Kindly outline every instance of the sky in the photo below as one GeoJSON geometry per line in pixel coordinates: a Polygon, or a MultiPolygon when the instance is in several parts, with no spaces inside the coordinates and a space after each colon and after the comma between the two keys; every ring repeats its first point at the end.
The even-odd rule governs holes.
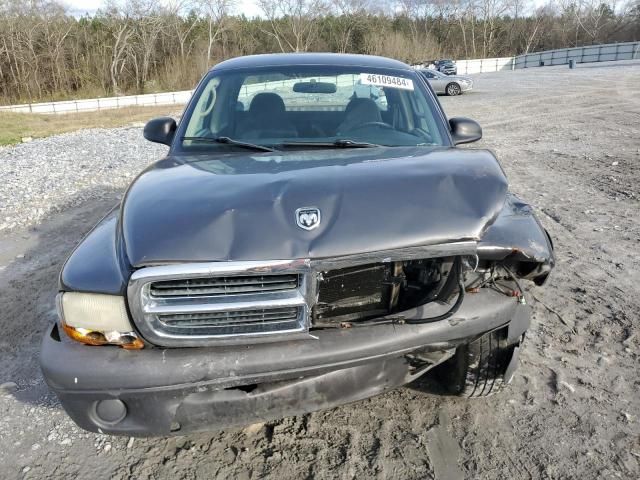
{"type": "MultiPolygon", "coordinates": [[[[101,7],[104,6],[105,0],[58,0],[62,3],[68,5],[71,14],[79,17],[85,14],[92,14],[101,7]]],[[[259,8],[258,8],[256,0],[237,0],[234,12],[243,13],[250,18],[262,15],[259,8]]],[[[544,5],[549,0],[534,0],[533,3],[536,7],[544,5]]]]}
{"type": "MultiPolygon", "coordinates": [[[[76,16],[81,16],[85,14],[91,14],[93,13],[104,5],[104,0],[61,0],[61,3],[66,4],[69,8],[71,13],[76,16]]],[[[239,0],[235,11],[244,13],[249,18],[259,15],[259,9],[256,4],[255,0],[239,0]]]]}

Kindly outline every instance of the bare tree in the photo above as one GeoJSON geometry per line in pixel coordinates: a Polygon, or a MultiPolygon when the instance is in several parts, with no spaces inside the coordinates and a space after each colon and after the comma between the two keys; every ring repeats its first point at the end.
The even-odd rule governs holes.
{"type": "Polygon", "coordinates": [[[460,8],[456,13],[457,23],[459,24],[464,50],[464,54],[465,58],[476,57],[476,43],[475,38],[476,12],[477,6],[475,0],[462,0],[460,4],[460,8]]]}
{"type": "Polygon", "coordinates": [[[143,91],[148,78],[151,65],[158,40],[165,27],[165,20],[159,7],[157,2],[153,0],[129,0],[127,13],[127,17],[131,19],[134,27],[133,31],[134,39],[133,43],[130,49],[130,54],[133,58],[133,64],[136,74],[136,83],[138,91],[143,91]]]}
{"type": "Polygon", "coordinates": [[[218,41],[227,26],[229,14],[231,9],[235,3],[233,0],[198,0],[200,11],[207,21],[208,33],[207,51],[206,62],[209,67],[211,64],[212,53],[214,44],[218,41]]]}
{"type": "Polygon", "coordinates": [[[366,14],[378,10],[378,3],[374,0],[332,0],[331,7],[336,16],[333,26],[333,32],[337,39],[338,49],[339,54],[347,52],[352,41],[352,37],[354,30],[363,24],[366,14]]]}
{"type": "Polygon", "coordinates": [[[196,17],[198,6],[196,0],[171,0],[166,3],[167,17],[172,31],[173,31],[178,42],[178,52],[181,59],[185,59],[191,52],[194,42],[194,40],[188,41],[197,25],[197,17],[196,17]]]}
{"type": "Polygon", "coordinates": [[[479,3],[479,8],[480,18],[482,22],[482,49],[481,58],[486,58],[493,55],[493,45],[495,40],[496,28],[498,21],[509,9],[509,3],[505,0],[481,0],[479,3]]]}
{"type": "Polygon", "coordinates": [[[616,8],[617,1],[591,0],[580,0],[573,11],[577,23],[582,31],[587,35],[591,42],[593,42],[600,37],[602,30],[606,28],[610,23],[615,22],[615,16],[614,12],[616,8]]]}
{"type": "Polygon", "coordinates": [[[258,4],[270,24],[270,30],[264,31],[274,38],[282,52],[290,51],[297,52],[307,51],[318,35],[318,26],[317,21],[327,7],[324,0],[258,0],[258,4]]]}

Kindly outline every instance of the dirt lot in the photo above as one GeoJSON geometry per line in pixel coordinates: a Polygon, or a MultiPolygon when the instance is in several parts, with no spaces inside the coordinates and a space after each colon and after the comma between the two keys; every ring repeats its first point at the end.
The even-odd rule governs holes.
{"type": "MultiPolygon", "coordinates": [[[[535,304],[533,328],[526,342],[519,369],[510,390],[489,399],[470,401],[425,396],[405,388],[346,407],[233,431],[164,439],[131,439],[88,434],[75,427],[46,388],[38,367],[39,341],[47,323],[53,321],[56,276],[68,251],[122,193],[123,176],[111,187],[105,182],[83,182],[48,213],[43,224],[0,234],[0,382],[11,382],[0,395],[0,478],[264,478],[461,478],[640,478],[640,313],[640,218],[640,62],[582,66],[574,70],[552,67],[477,76],[476,91],[458,98],[440,98],[448,114],[475,117],[484,127],[485,137],[481,146],[493,149],[501,159],[515,192],[534,204],[555,242],[559,262],[549,285],[528,292],[535,304]]],[[[94,144],[109,133],[99,130],[37,141],[62,143],[70,137],[70,153],[80,163],[90,163],[78,139],[94,144]]],[[[0,152],[6,167],[25,145],[0,152]]],[[[127,163],[127,146],[118,144],[116,155],[127,163]]],[[[122,135],[137,135],[138,130],[123,130],[122,135]]],[[[23,195],[17,187],[11,196],[23,195]]],[[[121,175],[116,164],[112,175],[121,175]]]]}

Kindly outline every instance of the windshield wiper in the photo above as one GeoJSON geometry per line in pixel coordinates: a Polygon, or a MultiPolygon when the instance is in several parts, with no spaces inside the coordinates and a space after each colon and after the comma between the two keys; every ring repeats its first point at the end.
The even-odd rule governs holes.
{"type": "Polygon", "coordinates": [[[273,152],[278,150],[262,145],[254,144],[232,139],[228,137],[224,136],[218,137],[206,137],[190,136],[186,136],[181,138],[181,140],[208,142],[209,143],[216,143],[232,145],[247,149],[258,151],[267,152],[273,152]]]}
{"type": "Polygon", "coordinates": [[[381,147],[382,145],[366,142],[360,142],[348,139],[338,139],[332,142],[312,142],[308,141],[294,142],[285,142],[280,145],[287,147],[290,146],[310,147],[329,148],[370,148],[381,147]]]}

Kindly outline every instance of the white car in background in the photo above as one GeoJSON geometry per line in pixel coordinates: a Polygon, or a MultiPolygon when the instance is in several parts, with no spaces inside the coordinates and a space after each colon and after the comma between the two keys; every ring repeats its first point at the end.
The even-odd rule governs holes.
{"type": "Polygon", "coordinates": [[[451,96],[456,96],[473,89],[473,80],[468,77],[444,74],[436,70],[426,69],[421,69],[419,71],[432,87],[437,94],[445,94],[451,96]]]}

